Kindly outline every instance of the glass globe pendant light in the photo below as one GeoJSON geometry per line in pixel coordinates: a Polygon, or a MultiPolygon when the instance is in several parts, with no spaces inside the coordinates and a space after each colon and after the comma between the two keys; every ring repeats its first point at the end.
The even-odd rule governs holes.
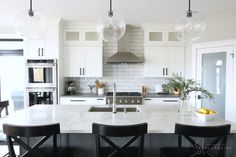
{"type": "Polygon", "coordinates": [[[21,11],[15,18],[15,28],[16,32],[27,37],[29,39],[41,39],[45,35],[47,27],[47,24],[45,18],[40,14],[32,9],[32,0],[30,0],[30,9],[28,10],[21,11]]]}
{"type": "Polygon", "coordinates": [[[204,17],[198,12],[196,11],[192,11],[190,7],[191,7],[191,0],[189,0],[189,8],[185,15],[181,16],[180,17],[176,19],[175,29],[176,37],[180,40],[182,40],[188,42],[195,41],[199,39],[202,35],[205,30],[205,28],[206,26],[204,17]]]}
{"type": "Polygon", "coordinates": [[[98,19],[97,26],[97,32],[100,38],[101,38],[106,42],[113,42],[117,41],[124,35],[126,28],[126,24],[123,18],[120,17],[117,12],[112,10],[112,0],[110,0],[110,10],[108,11],[108,15],[107,17],[98,19]]]}

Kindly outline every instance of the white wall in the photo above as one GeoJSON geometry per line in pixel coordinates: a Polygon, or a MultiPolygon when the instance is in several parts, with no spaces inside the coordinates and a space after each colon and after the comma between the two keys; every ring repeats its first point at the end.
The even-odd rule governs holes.
{"type": "Polygon", "coordinates": [[[206,30],[203,36],[200,40],[197,41],[198,43],[203,42],[215,41],[220,40],[225,40],[229,39],[236,38],[236,11],[232,12],[228,12],[223,14],[213,15],[215,16],[210,16],[206,18],[206,30]]]}
{"type": "MultiPolygon", "coordinates": [[[[218,41],[232,39],[236,39],[236,11],[232,12],[229,12],[212,16],[206,17],[206,29],[202,37],[197,41],[192,44],[201,43],[214,41],[218,41]]],[[[192,48],[191,44],[189,44],[186,51],[187,51],[186,56],[186,70],[185,68],[187,78],[194,78],[194,70],[195,70],[193,66],[195,63],[195,61],[192,52],[192,48]]]]}

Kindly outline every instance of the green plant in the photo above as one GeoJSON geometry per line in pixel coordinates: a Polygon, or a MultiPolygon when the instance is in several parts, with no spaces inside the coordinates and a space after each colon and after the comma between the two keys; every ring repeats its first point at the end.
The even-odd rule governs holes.
{"type": "Polygon", "coordinates": [[[213,99],[214,98],[213,94],[208,91],[200,86],[196,81],[191,80],[187,80],[182,77],[176,76],[178,77],[173,77],[169,79],[169,81],[166,86],[166,90],[168,90],[170,92],[175,92],[179,94],[180,94],[181,101],[182,100],[186,100],[191,92],[195,91],[196,92],[201,92],[205,98],[209,99],[213,99]]]}

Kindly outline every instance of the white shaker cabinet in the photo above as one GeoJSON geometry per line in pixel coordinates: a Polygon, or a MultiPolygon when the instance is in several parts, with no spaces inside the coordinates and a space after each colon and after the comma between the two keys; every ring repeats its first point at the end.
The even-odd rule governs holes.
{"type": "Polygon", "coordinates": [[[84,49],[84,55],[85,61],[84,66],[85,64],[84,75],[87,77],[102,77],[103,75],[103,62],[102,47],[100,46],[85,46],[84,49]]]}
{"type": "Polygon", "coordinates": [[[84,54],[83,47],[79,46],[64,46],[63,53],[63,71],[64,77],[78,77],[83,76],[84,60],[84,54]]]}
{"type": "Polygon", "coordinates": [[[145,60],[143,73],[144,77],[170,77],[174,75],[184,76],[184,67],[185,61],[184,63],[185,53],[185,48],[181,46],[147,46],[146,48],[145,46],[144,54],[145,60]]]}
{"type": "Polygon", "coordinates": [[[166,56],[167,54],[164,47],[145,47],[144,58],[145,58],[144,67],[144,76],[147,77],[161,77],[165,75],[164,72],[165,65],[166,63],[165,59],[167,58],[166,56]]]}
{"type": "Polygon", "coordinates": [[[64,44],[64,53],[63,51],[64,57],[63,56],[64,62],[64,67],[63,69],[64,73],[64,77],[102,77],[102,72],[103,70],[102,65],[102,47],[100,46],[73,46],[75,45],[65,46],[64,44]]]}
{"type": "Polygon", "coordinates": [[[185,47],[178,46],[180,47],[168,47],[168,60],[167,64],[168,62],[167,69],[168,70],[167,72],[168,76],[167,74],[168,77],[179,75],[177,76],[184,76],[185,68],[184,69],[185,65],[185,47]]]}
{"type": "Polygon", "coordinates": [[[47,30],[45,34],[44,38],[40,39],[30,39],[26,40],[26,45],[25,58],[30,59],[41,59],[39,58],[46,59],[58,59],[59,57],[59,26],[57,25],[48,25],[47,30]]]}

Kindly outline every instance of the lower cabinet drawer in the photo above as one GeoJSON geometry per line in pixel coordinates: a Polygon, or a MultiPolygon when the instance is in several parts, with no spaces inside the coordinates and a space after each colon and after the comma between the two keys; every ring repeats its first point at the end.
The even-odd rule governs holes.
{"type": "Polygon", "coordinates": [[[66,98],[62,97],[64,98],[60,98],[60,104],[65,105],[105,105],[106,103],[106,102],[105,98],[80,98],[82,97],[74,98],[66,98]]]}
{"type": "Polygon", "coordinates": [[[180,99],[176,98],[144,98],[143,101],[143,105],[178,105],[178,100],[180,99]]]}

